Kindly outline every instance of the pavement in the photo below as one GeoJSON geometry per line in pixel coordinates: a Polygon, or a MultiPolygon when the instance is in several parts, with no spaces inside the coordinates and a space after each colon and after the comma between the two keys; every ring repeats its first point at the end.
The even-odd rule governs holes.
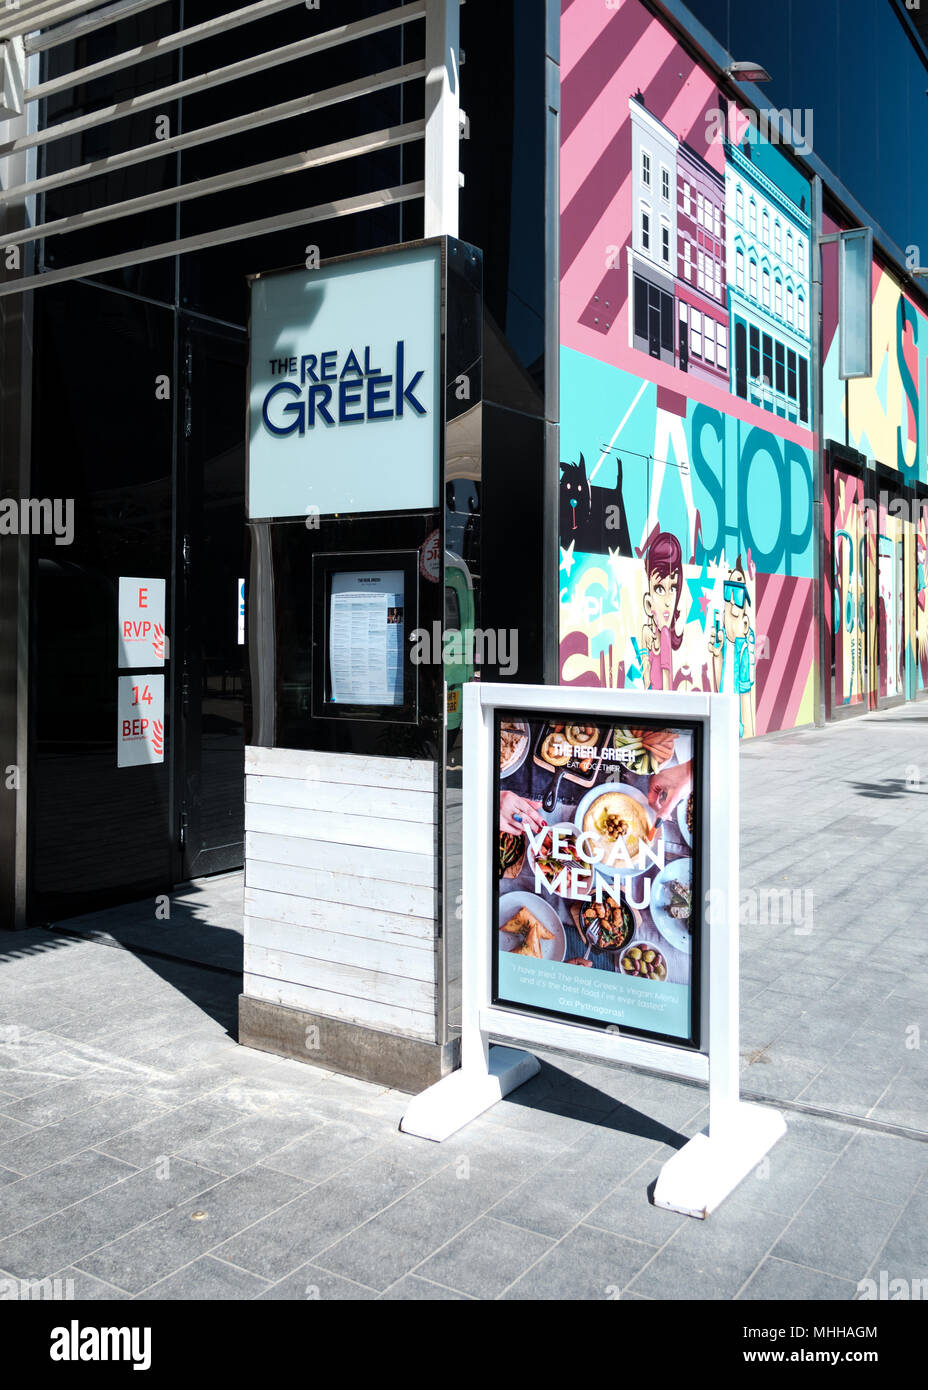
{"type": "Polygon", "coordinates": [[[441,1146],[398,1132],[407,1096],[241,1047],[234,1041],[239,980],[232,968],[208,968],[170,948],[171,935],[207,941],[211,915],[230,952],[238,881],[228,876],[179,890],[154,955],[137,912],[115,909],[60,932],[37,930],[0,937],[0,1282],[4,1297],[26,1296],[33,1281],[52,1280],[59,1296],[81,1299],[854,1299],[864,1278],[913,1281],[928,1276],[928,938],[923,907],[928,891],[928,706],[919,704],[828,727],[752,742],[742,749],[742,1086],[780,1106],[789,1129],[767,1158],[705,1222],[652,1207],[648,1195],[663,1162],[707,1123],[705,1089],[635,1071],[541,1053],[541,1073],[441,1146]]]}

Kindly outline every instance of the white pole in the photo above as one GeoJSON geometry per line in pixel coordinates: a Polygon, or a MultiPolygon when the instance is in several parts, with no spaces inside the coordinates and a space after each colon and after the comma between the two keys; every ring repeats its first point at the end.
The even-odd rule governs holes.
{"type": "Polygon", "coordinates": [[[458,236],[459,150],[460,131],[459,54],[459,0],[427,0],[426,6],[425,175],[424,236],[458,236]]]}

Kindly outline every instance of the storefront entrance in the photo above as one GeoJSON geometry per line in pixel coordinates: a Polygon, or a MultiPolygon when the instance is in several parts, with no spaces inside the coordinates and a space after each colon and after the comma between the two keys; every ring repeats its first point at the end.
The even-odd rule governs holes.
{"type": "Polygon", "coordinates": [[[244,462],[245,332],[127,294],[76,282],[36,294],[33,428],[33,495],[73,500],[73,535],[36,537],[32,544],[28,916],[32,925],[164,892],[179,882],[241,865],[243,832],[243,653],[238,592],[244,569],[244,462]],[[144,591],[145,613],[129,613],[129,620],[162,617],[166,648],[147,646],[127,660],[118,643],[128,592],[144,591]]]}

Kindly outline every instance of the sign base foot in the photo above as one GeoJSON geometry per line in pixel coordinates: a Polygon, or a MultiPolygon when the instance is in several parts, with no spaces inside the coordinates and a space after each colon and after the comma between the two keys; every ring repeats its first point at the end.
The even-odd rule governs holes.
{"type": "Polygon", "coordinates": [[[714,1138],[704,1133],[697,1135],[663,1165],[654,1190],[654,1205],[700,1219],[706,1218],[760,1162],[786,1130],[785,1120],[778,1111],[740,1102],[725,1129],[714,1138]]]}
{"type": "Polygon", "coordinates": [[[493,1105],[508,1093],[538,1073],[541,1065],[531,1053],[503,1046],[489,1048],[489,1066],[487,1072],[465,1067],[450,1074],[413,1098],[401,1121],[400,1128],[403,1132],[440,1143],[493,1105]]]}

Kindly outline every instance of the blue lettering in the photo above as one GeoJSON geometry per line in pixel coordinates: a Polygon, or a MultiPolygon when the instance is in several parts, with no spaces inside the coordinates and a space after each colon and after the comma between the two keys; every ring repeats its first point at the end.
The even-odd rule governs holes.
{"type": "Polygon", "coordinates": [[[317,409],[321,418],[329,425],[334,425],[335,423],[327,408],[332,396],[332,389],[329,385],[319,384],[310,387],[308,393],[309,412],[308,419],[308,425],[311,429],[315,423],[315,416],[317,409]],[[317,406],[316,401],[317,395],[323,397],[317,406]]]}
{"type": "Polygon", "coordinates": [[[393,410],[389,408],[377,408],[377,402],[389,400],[391,377],[378,373],[367,377],[367,419],[372,420],[393,418],[393,410]]]}
{"type": "Polygon", "coordinates": [[[317,360],[317,355],[303,355],[300,360],[300,379],[301,385],[306,383],[307,375],[314,384],[318,380],[315,371],[317,360]]]}
{"type": "Polygon", "coordinates": [[[360,413],[348,413],[348,407],[360,404],[362,396],[363,382],[358,382],[342,380],[339,386],[339,423],[364,421],[363,408],[360,413]]]}
{"type": "Polygon", "coordinates": [[[320,360],[320,375],[322,381],[327,381],[334,380],[336,376],[336,370],[337,350],[331,350],[326,352],[322,353],[320,360]]]}
{"type": "Polygon", "coordinates": [[[340,379],[345,377],[350,371],[355,374],[362,379],[364,374],[352,348],[349,352],[348,357],[340,373],[340,379]]]}
{"type": "Polygon", "coordinates": [[[380,374],[380,369],[371,365],[370,354],[371,351],[370,346],[365,346],[364,353],[364,373],[367,376],[380,374]]]}
{"type": "Polygon", "coordinates": [[[270,389],[265,397],[262,408],[262,418],[266,428],[275,436],[287,436],[295,431],[303,436],[305,427],[304,406],[301,400],[289,402],[283,406],[283,414],[296,417],[287,425],[275,425],[269,417],[268,411],[272,398],[282,391],[297,397],[301,394],[299,388],[293,383],[281,382],[270,389]]]}
{"type": "Polygon", "coordinates": [[[396,398],[395,413],[397,418],[402,418],[404,409],[404,402],[408,401],[419,415],[426,415],[426,410],[412,393],[425,372],[421,370],[416,373],[407,386],[403,387],[404,364],[405,358],[405,344],[403,340],[398,340],[396,350],[396,398]]]}

